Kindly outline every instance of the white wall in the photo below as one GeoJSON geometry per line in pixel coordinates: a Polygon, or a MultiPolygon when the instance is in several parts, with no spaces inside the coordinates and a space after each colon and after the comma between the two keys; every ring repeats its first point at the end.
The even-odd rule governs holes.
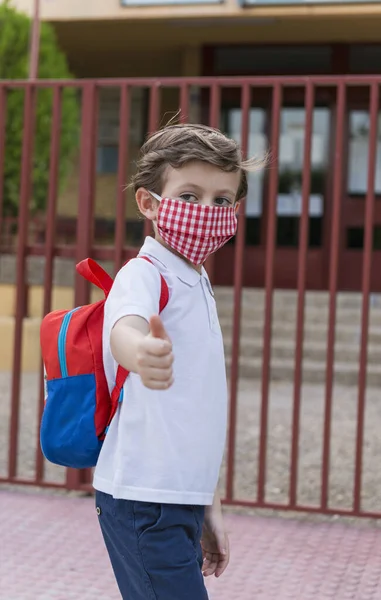
{"type": "Polygon", "coordinates": [[[32,14],[34,4],[33,0],[12,0],[12,5],[17,9],[30,15],[32,14]]]}

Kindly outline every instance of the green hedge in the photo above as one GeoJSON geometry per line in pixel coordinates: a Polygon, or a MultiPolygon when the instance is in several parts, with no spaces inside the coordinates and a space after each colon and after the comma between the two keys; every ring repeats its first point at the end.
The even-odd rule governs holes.
{"type": "MultiPolygon", "coordinates": [[[[0,80],[26,79],[28,74],[29,54],[29,44],[31,24],[29,17],[16,11],[7,0],[0,5],[0,80]]],[[[13,216],[17,215],[19,201],[24,111],[24,90],[9,90],[7,97],[5,162],[4,167],[4,215],[13,216]]],[[[48,191],[53,89],[41,89],[36,95],[35,130],[34,138],[31,209],[32,213],[43,211],[46,205],[48,191]]],[[[60,177],[60,186],[64,184],[75,152],[78,147],[79,127],[79,104],[76,90],[66,88],[62,97],[62,105],[59,171],[60,177]]],[[[49,24],[41,23],[41,33],[38,77],[45,79],[69,79],[73,77],[69,70],[64,53],[59,49],[54,30],[49,24]]]]}

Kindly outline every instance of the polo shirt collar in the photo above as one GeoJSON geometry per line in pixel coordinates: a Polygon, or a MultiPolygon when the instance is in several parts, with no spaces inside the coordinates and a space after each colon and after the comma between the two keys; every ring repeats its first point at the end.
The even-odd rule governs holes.
{"type": "Polygon", "coordinates": [[[145,255],[153,258],[160,262],[163,266],[174,273],[180,280],[191,286],[197,285],[202,277],[207,280],[210,287],[210,283],[206,271],[203,267],[201,275],[183,259],[166,248],[152,237],[147,237],[139,253],[141,255],[145,255]]]}

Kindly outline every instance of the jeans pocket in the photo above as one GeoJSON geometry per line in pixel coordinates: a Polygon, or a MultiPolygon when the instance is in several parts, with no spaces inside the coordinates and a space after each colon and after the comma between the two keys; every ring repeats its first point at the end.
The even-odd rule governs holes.
{"type": "Polygon", "coordinates": [[[99,518],[104,514],[113,514],[113,499],[111,495],[96,490],[95,496],[95,500],[96,512],[99,518]]]}
{"type": "Polygon", "coordinates": [[[162,505],[159,503],[152,503],[137,501],[133,502],[134,523],[135,531],[139,540],[146,534],[155,529],[160,521],[162,514],[162,505]]]}

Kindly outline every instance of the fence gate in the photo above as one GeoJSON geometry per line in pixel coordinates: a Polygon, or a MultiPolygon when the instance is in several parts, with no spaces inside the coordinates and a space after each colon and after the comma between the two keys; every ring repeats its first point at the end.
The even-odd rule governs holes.
{"type": "Polygon", "coordinates": [[[205,123],[221,128],[241,143],[244,156],[271,150],[269,164],[263,172],[250,177],[249,194],[240,212],[237,238],[208,263],[226,335],[230,400],[227,451],[220,483],[226,504],[347,515],[381,517],[381,478],[378,474],[380,411],[377,395],[378,373],[374,352],[381,340],[381,320],[377,311],[381,282],[381,236],[380,121],[379,77],[333,77],[193,78],[55,81],[4,81],[0,83],[0,283],[5,306],[0,322],[6,340],[10,330],[13,344],[3,352],[3,364],[10,365],[0,376],[1,438],[6,441],[0,448],[0,482],[90,491],[92,472],[65,470],[46,464],[39,450],[38,435],[44,395],[38,341],[40,318],[54,308],[83,304],[96,297],[85,281],[74,276],[75,263],[88,256],[102,262],[112,275],[135,253],[150,228],[137,217],[133,198],[126,186],[145,135],[161,126],[180,108],[179,120],[205,123]],[[351,354],[350,344],[354,345],[355,385],[342,387],[336,366],[351,354]],[[15,98],[22,98],[23,121],[18,150],[11,142],[15,98]],[[294,311],[287,339],[279,346],[277,336],[287,320],[287,310],[294,311]],[[11,167],[13,154],[19,152],[20,176],[16,192],[11,167]],[[310,361],[319,354],[324,376],[314,378],[310,361]],[[50,101],[49,115],[41,122],[40,105],[50,101]],[[18,200],[17,218],[14,209],[15,193],[18,200]],[[69,103],[74,117],[67,119],[69,103]],[[292,355],[291,373],[285,374],[292,355]],[[49,153],[40,150],[49,143],[49,153]]]}

